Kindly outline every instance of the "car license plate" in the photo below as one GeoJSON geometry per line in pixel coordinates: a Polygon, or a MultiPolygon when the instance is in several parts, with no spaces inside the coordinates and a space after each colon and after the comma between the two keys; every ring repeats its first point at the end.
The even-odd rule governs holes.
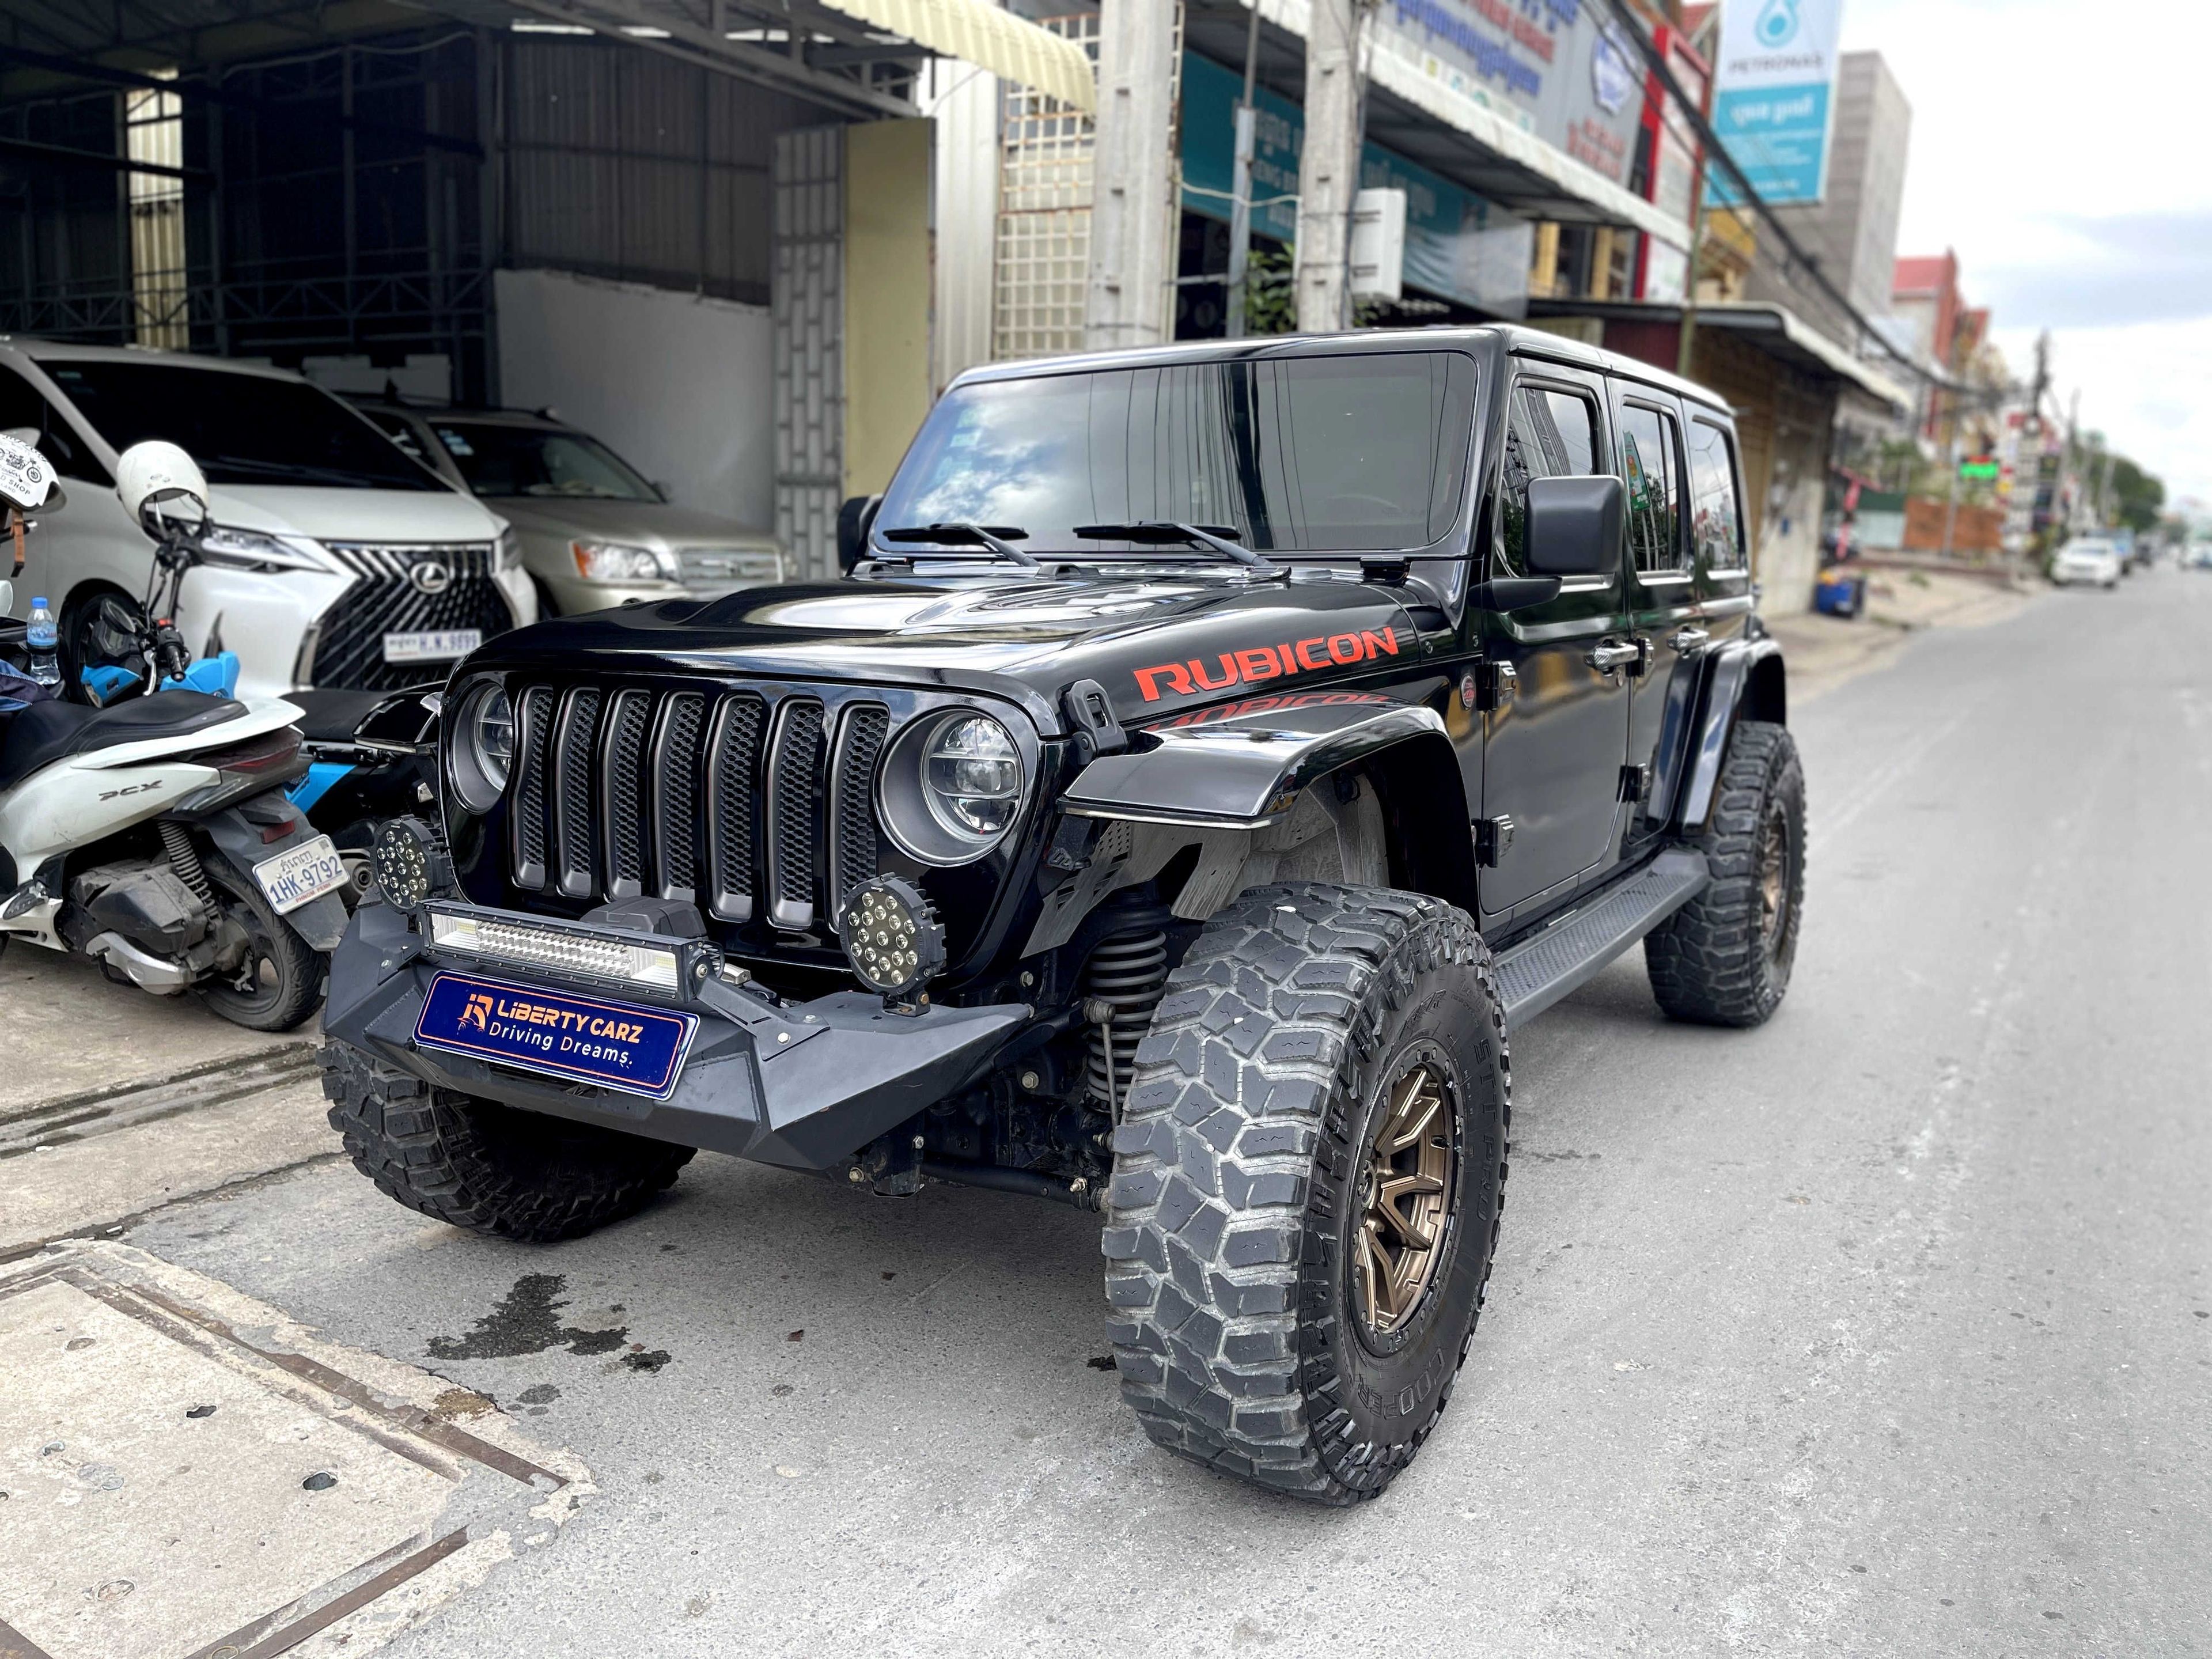
{"type": "Polygon", "coordinates": [[[386,633],[383,637],[383,659],[389,664],[454,660],[474,651],[482,644],[482,632],[478,629],[386,633]]]}
{"type": "Polygon", "coordinates": [[[277,915],[286,914],[346,884],[348,878],[343,861],[329,836],[325,834],[253,866],[254,878],[277,915]]]}
{"type": "Polygon", "coordinates": [[[434,976],[415,1030],[417,1044],[484,1059],[554,1077],[599,1084],[663,1102],[672,1093],[698,1023],[696,1017],[443,971],[434,976]]]}

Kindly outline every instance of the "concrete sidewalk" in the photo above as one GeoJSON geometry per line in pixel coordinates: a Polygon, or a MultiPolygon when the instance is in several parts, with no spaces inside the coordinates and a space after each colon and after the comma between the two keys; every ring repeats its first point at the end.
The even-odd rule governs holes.
{"type": "Polygon", "coordinates": [[[1931,629],[1978,628],[2007,620],[2036,600],[2039,590],[1995,586],[1988,579],[1929,572],[1877,568],[1869,572],[1868,605],[1863,617],[1849,620],[1808,612],[1765,617],[1765,622],[1785,651],[1792,707],[1802,706],[1863,674],[1892,665],[1913,634],[1931,629]]]}

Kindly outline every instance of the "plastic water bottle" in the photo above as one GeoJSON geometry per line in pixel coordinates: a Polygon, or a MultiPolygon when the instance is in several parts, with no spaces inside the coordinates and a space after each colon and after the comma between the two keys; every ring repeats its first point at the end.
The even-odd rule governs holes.
{"type": "Polygon", "coordinates": [[[57,623],[45,598],[34,598],[27,626],[26,642],[29,659],[27,672],[35,682],[48,687],[58,687],[62,678],[57,653],[58,640],[57,623]]]}

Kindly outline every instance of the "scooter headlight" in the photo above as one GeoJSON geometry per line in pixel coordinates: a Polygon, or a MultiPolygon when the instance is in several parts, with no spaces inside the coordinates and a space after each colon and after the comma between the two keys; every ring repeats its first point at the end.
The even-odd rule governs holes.
{"type": "Polygon", "coordinates": [[[459,800],[471,814],[490,811],[504,793],[513,760],[514,726],[512,704],[505,690],[495,684],[488,684],[464,696],[449,749],[448,778],[459,800]]]}

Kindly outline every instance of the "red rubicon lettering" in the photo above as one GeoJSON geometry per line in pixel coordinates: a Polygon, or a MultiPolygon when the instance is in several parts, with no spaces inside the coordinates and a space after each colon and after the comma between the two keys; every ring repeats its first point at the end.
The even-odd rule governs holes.
{"type": "Polygon", "coordinates": [[[1199,659],[1137,668],[1133,672],[1139,695],[1145,702],[1158,702],[1164,692],[1182,696],[1225,690],[1289,674],[1318,671],[1330,665],[1352,666],[1382,655],[1397,656],[1401,648],[1395,628],[1308,638],[1219,653],[1211,665],[1199,659]]]}

